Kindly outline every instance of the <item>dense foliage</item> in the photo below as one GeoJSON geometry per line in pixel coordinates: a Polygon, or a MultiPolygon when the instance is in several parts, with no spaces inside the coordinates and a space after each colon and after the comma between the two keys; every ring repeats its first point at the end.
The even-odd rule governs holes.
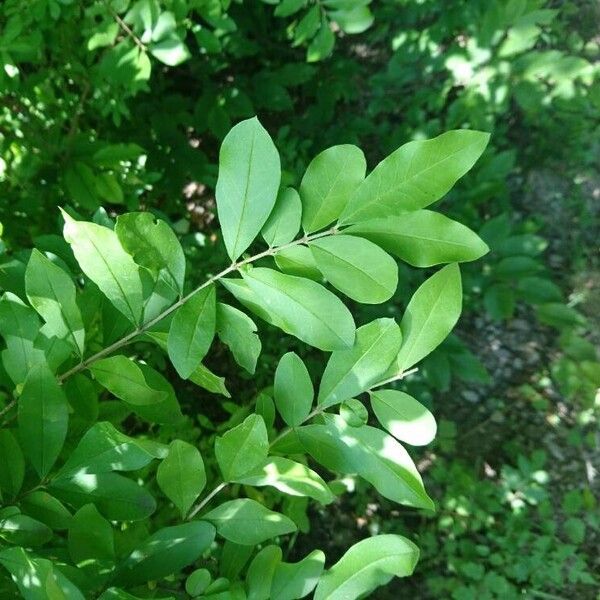
{"type": "Polygon", "coordinates": [[[598,230],[599,11],[595,2],[379,0],[93,0],[4,1],[0,7],[0,293],[0,425],[0,592],[2,597],[51,598],[103,597],[324,598],[386,597],[384,586],[395,576],[412,576],[394,587],[416,597],[468,599],[538,597],[594,598],[598,564],[589,551],[600,531],[595,493],[599,370],[592,276],[582,285],[571,272],[595,273],[598,230]],[[504,336],[519,321],[529,325],[523,344],[544,337],[538,360],[509,374],[489,368],[504,336]],[[583,456],[585,475],[553,474],[549,454],[583,456]],[[553,430],[551,444],[535,439],[545,427],[553,430]],[[491,424],[501,430],[500,440],[487,439],[491,424]],[[529,418],[538,429],[523,432],[529,418]]]}

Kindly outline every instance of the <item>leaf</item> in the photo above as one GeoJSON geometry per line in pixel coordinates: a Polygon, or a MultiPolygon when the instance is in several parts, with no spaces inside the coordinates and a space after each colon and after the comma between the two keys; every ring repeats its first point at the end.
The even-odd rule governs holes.
{"type": "Polygon", "coordinates": [[[217,303],[216,310],[216,331],[221,341],[229,347],[237,363],[250,373],[254,374],[257,362],[262,346],[260,339],[256,334],[257,328],[251,318],[241,311],[229,305],[222,303],[217,303]]]}
{"type": "Polygon", "coordinates": [[[398,270],[395,260],[379,247],[368,240],[357,237],[345,235],[336,235],[318,239],[310,243],[310,247],[318,267],[328,281],[337,289],[357,302],[372,304],[382,303],[392,297],[396,290],[398,282],[398,270]]]}
{"type": "Polygon", "coordinates": [[[206,367],[202,364],[199,364],[189,378],[190,381],[212,393],[219,394],[224,396],[230,399],[231,396],[225,385],[225,379],[213,373],[206,367]]]}
{"type": "Polygon", "coordinates": [[[51,561],[33,556],[27,551],[20,547],[2,549],[0,553],[0,562],[10,573],[22,596],[26,600],[85,600],[84,596],[74,584],[62,574],[60,570],[54,568],[51,561]]]}
{"type": "Polygon", "coordinates": [[[354,346],[350,349],[333,352],[328,362],[322,377],[319,390],[318,401],[321,406],[330,406],[348,399],[365,391],[372,385],[378,382],[385,373],[397,355],[400,348],[402,337],[399,327],[393,319],[383,318],[374,321],[357,329],[354,346]]]}
{"type": "Polygon", "coordinates": [[[269,446],[266,428],[262,417],[256,414],[251,414],[240,424],[227,431],[223,436],[215,438],[215,455],[225,481],[235,481],[253,470],[265,461],[269,446]]]}
{"type": "Polygon", "coordinates": [[[68,544],[69,554],[72,560],[76,565],[89,560],[98,561],[113,561],[115,557],[115,547],[113,529],[110,523],[101,515],[93,504],[86,504],[78,510],[71,520],[68,533],[68,544]]]}
{"type": "Polygon", "coordinates": [[[380,217],[386,217],[426,207],[442,197],[450,190],[457,180],[469,171],[483,152],[490,137],[488,133],[465,130],[453,130],[429,140],[410,142],[402,146],[378,164],[353,194],[340,218],[340,222],[344,224],[354,223],[380,217]]]}
{"type": "Polygon", "coordinates": [[[368,6],[363,3],[348,10],[339,10],[331,13],[330,17],[337,22],[342,30],[348,34],[355,34],[362,33],[371,26],[374,21],[373,15],[368,6]]]}
{"type": "Polygon", "coordinates": [[[176,439],[171,443],[167,457],[159,465],[156,476],[158,485],[166,496],[172,501],[181,513],[183,519],[206,485],[206,475],[203,461],[199,451],[189,443],[176,439]]]}
{"type": "Polygon", "coordinates": [[[226,136],[221,147],[219,159],[219,173],[216,188],[217,210],[225,244],[230,258],[234,261],[244,252],[260,232],[275,204],[280,183],[281,171],[279,155],[268,133],[256,117],[239,122],[226,136]]]}
{"type": "Polygon", "coordinates": [[[435,420],[431,412],[410,395],[400,391],[390,389],[386,390],[379,390],[370,393],[371,405],[376,416],[381,425],[390,433],[399,440],[415,446],[427,445],[435,438],[437,427],[435,420]]]}
{"type": "Polygon", "coordinates": [[[287,517],[279,513],[272,511],[252,499],[236,499],[222,504],[202,517],[213,523],[222,537],[235,543],[247,545],[257,545],[271,538],[296,531],[296,525],[287,517]]]}
{"type": "Polygon", "coordinates": [[[319,282],[323,282],[324,278],[318,267],[313,254],[307,246],[301,245],[295,245],[277,251],[274,258],[277,266],[280,270],[288,274],[307,278],[319,282]]]}
{"type": "Polygon", "coordinates": [[[100,204],[100,199],[96,187],[96,178],[89,166],[81,162],[76,162],[67,168],[64,175],[64,185],[69,196],[79,205],[89,210],[95,210],[100,204]]]}
{"type": "Polygon", "coordinates": [[[211,285],[197,292],[176,311],[170,327],[167,346],[169,357],[181,378],[187,379],[195,370],[208,351],[214,337],[216,320],[216,294],[214,285],[211,285]]]}
{"type": "Polygon", "coordinates": [[[268,545],[259,551],[251,562],[246,575],[246,582],[248,593],[247,600],[271,600],[271,587],[273,578],[276,568],[281,561],[282,557],[282,551],[280,547],[275,545],[268,545]]]}
{"type": "Polygon", "coordinates": [[[22,514],[16,514],[0,518],[0,539],[9,544],[29,547],[42,545],[49,541],[53,536],[52,530],[43,523],[29,516],[22,514]]]}
{"type": "Polygon", "coordinates": [[[195,597],[202,595],[202,594],[211,582],[211,573],[206,569],[202,568],[194,571],[186,578],[185,589],[190,596],[195,597]]]}
{"type": "Polygon", "coordinates": [[[62,503],[47,492],[42,490],[35,490],[24,497],[21,501],[21,509],[28,515],[42,522],[52,529],[57,530],[66,530],[71,522],[72,516],[68,509],[62,503]]]}
{"type": "Polygon", "coordinates": [[[367,424],[369,416],[368,412],[363,403],[356,399],[351,398],[341,403],[339,410],[339,414],[347,424],[353,427],[359,427],[367,424]]]}
{"type": "Polygon", "coordinates": [[[328,504],[333,501],[334,497],[327,485],[318,474],[303,464],[281,457],[272,457],[257,469],[238,479],[238,483],[254,486],[271,486],[286,494],[294,496],[305,496],[313,498],[323,504],[328,504]]]}
{"type": "Polygon", "coordinates": [[[466,262],[476,260],[488,252],[489,248],[477,234],[459,222],[454,221],[439,213],[427,210],[420,210],[400,215],[363,221],[344,230],[344,232],[358,235],[367,239],[415,267],[427,267],[450,262],[466,262]]]}
{"type": "Polygon", "coordinates": [[[274,398],[277,409],[282,416],[286,424],[293,428],[300,425],[307,417],[311,409],[314,397],[314,389],[308,372],[301,358],[292,352],[288,352],[280,359],[275,373],[274,386],[274,398]]]}
{"type": "Polygon", "coordinates": [[[115,580],[115,584],[131,586],[139,585],[151,580],[155,581],[178,572],[195,562],[212,543],[215,536],[215,528],[207,522],[195,521],[171,527],[164,527],[152,535],[139,546],[132,551],[119,568],[115,580]]]}
{"type": "Polygon", "coordinates": [[[318,462],[330,470],[349,474],[356,473],[372,484],[382,496],[400,504],[433,510],[434,506],[432,501],[426,493],[419,473],[407,452],[396,440],[378,429],[369,426],[355,427],[348,425],[342,417],[326,414],[326,424],[305,426],[297,430],[301,441],[307,451],[318,462]]]}
{"type": "Polygon", "coordinates": [[[284,331],[321,350],[334,350],[351,346],[354,340],[355,327],[352,315],[341,301],[322,286],[312,281],[302,278],[282,274],[268,268],[254,268],[242,276],[250,289],[268,309],[269,314],[274,315],[275,321],[284,331]]]}
{"type": "Polygon", "coordinates": [[[71,453],[67,461],[55,476],[55,480],[63,478],[67,478],[80,473],[96,474],[117,471],[131,471],[138,470],[149,464],[152,460],[165,457],[167,453],[164,445],[139,438],[132,438],[120,432],[110,422],[100,422],[93,425],[83,436],[76,447],[71,453]]]}
{"type": "Polygon", "coordinates": [[[460,271],[457,263],[453,263],[443,268],[428,279],[419,287],[412,297],[403,316],[400,326],[403,338],[403,343],[396,361],[397,372],[405,371],[433,351],[449,334],[458,320],[462,307],[462,289],[460,271]]]}
{"type": "Polygon", "coordinates": [[[363,153],[358,147],[346,144],[331,147],[318,154],[310,163],[302,179],[300,186],[300,195],[302,202],[302,226],[307,233],[319,230],[330,224],[338,218],[344,209],[349,199],[364,179],[366,170],[366,161],[363,153]]]}
{"type": "Polygon", "coordinates": [[[69,243],[82,270],[87,277],[94,282],[111,303],[133,323],[138,324],[141,320],[143,308],[142,285],[138,268],[133,259],[122,247],[115,232],[107,228],[93,223],[73,220],[66,212],[62,211],[65,222],[63,233],[65,240],[69,243]]]}
{"type": "Polygon", "coordinates": [[[176,66],[187,60],[191,55],[187,47],[181,39],[176,34],[156,42],[152,43],[149,48],[152,55],[163,63],[169,66],[176,66]]]}
{"type": "Polygon", "coordinates": [[[97,381],[114,395],[128,404],[135,406],[153,405],[164,402],[167,398],[168,394],[161,390],[153,388],[148,382],[140,365],[122,355],[98,360],[89,367],[97,381]]]}
{"type": "Polygon", "coordinates": [[[19,444],[9,429],[0,429],[0,456],[5,457],[10,457],[10,460],[0,460],[0,497],[5,502],[14,498],[19,492],[23,483],[25,471],[25,459],[23,453],[19,444]]]}
{"type": "Polygon", "coordinates": [[[314,550],[303,559],[296,563],[291,563],[281,562],[277,565],[274,576],[271,589],[271,596],[272,600],[294,600],[303,598],[311,593],[317,584],[324,568],[325,560],[325,554],[320,550],[314,550]]]}
{"type": "Polygon", "coordinates": [[[27,296],[32,306],[40,315],[46,323],[45,329],[48,335],[67,339],[80,356],[83,356],[85,334],[81,314],[76,302],[76,288],[69,275],[59,267],[54,264],[35,248],[28,263],[25,278],[27,296]]]}
{"type": "Polygon", "coordinates": [[[51,482],[50,487],[54,494],[61,499],[77,507],[81,507],[91,502],[95,505],[106,519],[118,521],[135,521],[147,519],[156,509],[156,502],[148,491],[130,479],[115,473],[104,473],[94,474],[78,473],[71,477],[58,479],[51,482]]]}
{"type": "Polygon", "coordinates": [[[55,377],[46,365],[40,365],[31,370],[25,381],[18,405],[18,417],[19,435],[24,453],[41,479],[45,478],[54,464],[60,453],[67,433],[68,425],[68,402],[62,390],[55,377]]]}
{"type": "Polygon", "coordinates": [[[293,240],[300,228],[302,208],[300,197],[297,191],[290,187],[282,189],[279,193],[273,210],[263,227],[261,233],[263,238],[270,247],[279,246],[286,244],[293,240]]]}
{"type": "Polygon", "coordinates": [[[315,591],[314,600],[345,600],[349,598],[365,597],[378,587],[387,584],[394,576],[399,577],[411,576],[419,557],[419,550],[411,541],[401,536],[392,534],[384,534],[365,539],[355,544],[344,554],[340,560],[323,574],[315,591]]]}
{"type": "Polygon", "coordinates": [[[321,20],[321,24],[319,30],[309,45],[307,50],[306,59],[308,63],[317,62],[325,59],[332,53],[335,43],[335,37],[326,18],[324,16],[321,20]]]}
{"type": "Polygon", "coordinates": [[[153,273],[155,277],[162,276],[167,281],[169,285],[181,295],[183,291],[186,265],[184,252],[172,228],[164,221],[147,212],[135,212],[121,215],[116,220],[115,231],[123,247],[133,258],[137,264],[144,267],[153,273]]]}

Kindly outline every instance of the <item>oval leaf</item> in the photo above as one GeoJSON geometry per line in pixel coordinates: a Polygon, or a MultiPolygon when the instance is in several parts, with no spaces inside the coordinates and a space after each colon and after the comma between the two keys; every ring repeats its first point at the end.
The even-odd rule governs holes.
{"type": "Polygon", "coordinates": [[[292,427],[300,425],[306,418],[310,412],[314,396],[314,389],[308,372],[301,358],[292,352],[288,352],[280,359],[275,373],[274,386],[274,393],[275,403],[286,424],[292,427]]]}
{"type": "Polygon", "coordinates": [[[299,194],[294,188],[288,187],[280,191],[274,208],[263,228],[261,233],[263,238],[270,247],[279,246],[288,243],[293,240],[299,230],[302,210],[302,206],[299,194]]]}

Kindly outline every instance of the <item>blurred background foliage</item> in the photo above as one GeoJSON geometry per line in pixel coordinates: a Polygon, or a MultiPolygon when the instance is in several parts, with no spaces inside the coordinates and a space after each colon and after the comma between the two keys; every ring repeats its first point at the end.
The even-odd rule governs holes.
{"type": "MultiPolygon", "coordinates": [[[[463,269],[467,307],[459,328],[424,364],[410,385],[411,392],[431,405],[441,422],[438,440],[419,455],[419,466],[440,509],[433,519],[398,511],[350,478],[343,484],[355,492],[350,503],[303,519],[308,550],[327,541],[331,558],[369,532],[397,532],[417,540],[424,554],[415,576],[381,591],[377,597],[478,599],[598,597],[600,524],[598,508],[600,445],[597,423],[599,405],[600,240],[600,68],[600,6],[593,0],[91,0],[27,0],[5,0],[0,6],[0,289],[18,292],[31,245],[69,260],[58,233],[58,205],[70,207],[84,217],[108,224],[116,214],[140,208],[154,212],[175,226],[199,279],[226,261],[215,218],[214,193],[219,142],[236,121],[258,114],[281,150],[285,183],[296,186],[310,158],[329,145],[354,142],[365,149],[371,167],[405,141],[431,137],[451,128],[473,128],[492,132],[491,144],[473,171],[443,200],[445,212],[477,230],[493,250],[485,259],[463,269]]],[[[264,350],[256,377],[242,376],[217,349],[211,365],[227,382],[214,377],[206,387],[232,395],[232,401],[187,389],[190,405],[204,404],[188,435],[208,440],[209,433],[240,419],[272,376],[278,357],[293,348],[311,364],[310,352],[264,327],[264,350]]],[[[423,275],[405,265],[391,313],[400,315],[410,290],[423,275]]],[[[356,307],[360,324],[373,317],[373,309],[356,307]]],[[[306,506],[289,507],[301,522],[306,506]]],[[[290,553],[302,556],[302,536],[290,553]]]]}

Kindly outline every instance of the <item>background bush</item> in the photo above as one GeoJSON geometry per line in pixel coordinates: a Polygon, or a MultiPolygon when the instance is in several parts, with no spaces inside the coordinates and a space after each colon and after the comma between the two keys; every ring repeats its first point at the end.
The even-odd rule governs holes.
{"type": "MultiPolygon", "coordinates": [[[[440,423],[437,441],[415,458],[438,510],[435,516],[405,514],[353,477],[343,481],[352,492],[333,508],[290,507],[302,533],[290,542],[286,560],[298,560],[319,546],[333,562],[355,541],[374,533],[398,533],[416,541],[423,553],[414,577],[390,584],[388,593],[436,598],[595,597],[598,565],[597,469],[598,309],[598,66],[598,8],[595,2],[482,1],[266,2],[116,0],[80,3],[63,0],[32,0],[25,11],[20,0],[6,0],[0,8],[0,89],[0,221],[3,225],[0,288],[20,296],[31,247],[64,258],[58,206],[70,207],[80,218],[103,224],[124,212],[147,209],[170,224],[180,239],[194,284],[228,264],[216,217],[214,193],[220,144],[235,122],[257,115],[274,139],[283,160],[282,183],[297,186],[312,157],[328,146],[351,142],[364,149],[370,167],[408,140],[430,138],[450,129],[467,128],[491,132],[491,141],[480,161],[443,200],[440,210],[478,232],[492,250],[484,259],[463,267],[464,314],[461,326],[424,363],[403,389],[429,405],[440,423]]],[[[182,437],[199,444],[203,457],[212,456],[212,434],[239,423],[260,392],[272,385],[278,359],[287,349],[300,353],[312,374],[319,371],[322,356],[261,325],[262,353],[254,376],[244,375],[219,343],[207,358],[207,366],[220,375],[205,385],[233,399],[222,399],[178,379],[159,351],[145,350],[144,360],[166,372],[190,420],[182,437]]],[[[412,293],[428,274],[403,264],[389,316],[401,316],[412,293]]],[[[379,315],[371,307],[355,305],[356,321],[364,324],[379,315]]],[[[125,419],[122,431],[132,437],[146,432],[136,418],[125,419]]],[[[148,527],[150,533],[168,522],[159,513],[148,527]]],[[[6,594],[18,593],[4,572],[6,594]]],[[[168,441],[172,433],[161,428],[156,434],[168,441]]],[[[11,387],[2,390],[8,407],[11,387]]],[[[166,595],[155,588],[146,595],[166,595]]]]}

